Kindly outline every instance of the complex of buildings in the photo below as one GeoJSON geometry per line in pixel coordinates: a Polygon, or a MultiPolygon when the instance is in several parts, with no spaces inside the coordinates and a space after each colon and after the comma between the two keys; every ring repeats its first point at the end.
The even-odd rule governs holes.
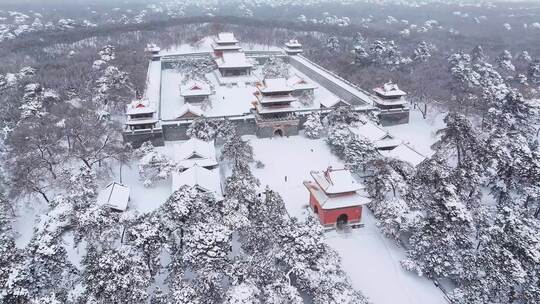
{"type": "MultiPolygon", "coordinates": [[[[281,50],[260,51],[244,50],[233,33],[219,33],[209,45],[210,50],[206,52],[171,54],[164,55],[156,45],[148,45],[146,50],[152,59],[149,75],[153,74],[152,69],[159,69],[150,81],[157,78],[159,83],[153,85],[155,93],[146,95],[145,99],[136,100],[128,106],[124,139],[132,142],[135,147],[145,141],[152,140],[159,145],[165,140],[187,139],[185,133],[192,121],[202,116],[220,119],[229,118],[237,124],[242,134],[255,134],[260,137],[285,136],[296,135],[302,127],[307,114],[317,111],[324,115],[333,108],[345,105],[353,111],[379,111],[379,117],[384,125],[408,122],[408,109],[404,97],[406,93],[399,89],[396,84],[388,83],[373,90],[374,94],[368,93],[301,56],[303,49],[298,40],[289,40],[281,50]],[[157,73],[169,68],[176,58],[187,58],[195,60],[199,58],[210,59],[215,63],[215,70],[205,76],[206,78],[177,85],[177,97],[171,98],[169,83],[166,87],[157,73]],[[289,69],[295,69],[288,78],[264,78],[260,68],[270,57],[278,57],[287,63],[289,69]],[[303,102],[307,96],[316,99],[316,103],[311,105],[303,102]],[[162,95],[166,91],[168,105],[164,108],[162,95]],[[321,95],[321,90],[328,92],[321,95]]],[[[396,146],[384,135],[376,140],[384,148],[390,149],[396,146]]]]}

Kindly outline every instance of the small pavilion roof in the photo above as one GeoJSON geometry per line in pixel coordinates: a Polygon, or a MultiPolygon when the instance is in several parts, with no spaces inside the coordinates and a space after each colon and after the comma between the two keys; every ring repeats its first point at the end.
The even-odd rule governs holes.
{"type": "Polygon", "coordinates": [[[222,33],[218,33],[217,38],[215,41],[216,43],[220,44],[224,43],[222,44],[238,43],[238,40],[235,38],[234,33],[230,32],[220,32],[222,33]]]}
{"type": "Polygon", "coordinates": [[[355,207],[364,205],[370,202],[369,198],[365,195],[360,194],[356,192],[347,195],[329,196],[318,184],[314,182],[309,182],[307,181],[303,183],[306,187],[319,203],[323,209],[327,210],[345,208],[355,207]]]}
{"type": "Polygon", "coordinates": [[[426,157],[407,144],[402,143],[393,149],[388,151],[380,151],[385,156],[390,157],[401,160],[407,162],[416,167],[418,165],[426,159],[426,157]]]}
{"type": "Polygon", "coordinates": [[[126,211],[130,196],[130,189],[124,185],[116,182],[110,182],[104,189],[100,191],[97,197],[97,204],[101,206],[109,207],[109,208],[121,211],[126,211]]]}
{"type": "Polygon", "coordinates": [[[248,61],[244,53],[242,52],[224,52],[221,58],[216,59],[216,62],[218,66],[218,68],[248,68],[253,67],[253,64],[248,61]]]}
{"type": "Polygon", "coordinates": [[[407,95],[407,93],[403,91],[399,88],[397,84],[391,82],[389,82],[380,87],[378,87],[373,89],[376,93],[382,96],[389,97],[399,97],[407,95]]]}
{"type": "Polygon", "coordinates": [[[175,172],[172,176],[172,190],[175,191],[185,185],[196,188],[201,191],[214,194],[217,200],[222,198],[221,184],[219,175],[218,170],[211,170],[201,167],[195,164],[194,166],[184,171],[179,173],[175,172]]]}
{"type": "Polygon", "coordinates": [[[156,109],[150,103],[148,99],[136,99],[126,106],[126,114],[129,115],[146,114],[150,114],[156,112],[156,109]]]}
{"type": "Polygon", "coordinates": [[[295,48],[302,47],[302,44],[299,43],[297,39],[292,39],[287,42],[284,44],[288,47],[291,47],[295,48]]]}
{"type": "Polygon", "coordinates": [[[206,142],[196,138],[192,138],[187,141],[177,146],[176,144],[174,153],[175,157],[175,160],[181,167],[186,168],[194,166],[196,164],[202,167],[213,166],[217,165],[215,145],[214,147],[214,141],[206,142]]]}
{"type": "Polygon", "coordinates": [[[353,177],[350,171],[346,169],[333,169],[332,167],[328,167],[325,171],[311,171],[310,173],[316,182],[323,191],[327,194],[337,194],[357,191],[363,188],[353,177]]]}

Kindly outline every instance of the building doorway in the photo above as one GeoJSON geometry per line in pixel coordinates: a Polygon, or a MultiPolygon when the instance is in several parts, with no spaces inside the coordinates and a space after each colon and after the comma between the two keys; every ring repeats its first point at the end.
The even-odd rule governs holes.
{"type": "Polygon", "coordinates": [[[337,227],[344,227],[348,222],[348,216],[345,214],[341,214],[337,219],[337,227]]]}
{"type": "Polygon", "coordinates": [[[280,136],[278,137],[283,137],[283,130],[281,129],[277,129],[275,130],[274,131],[274,135],[275,137],[280,136]]]}
{"type": "Polygon", "coordinates": [[[313,212],[316,214],[318,214],[318,210],[317,206],[313,206],[313,212]]]}

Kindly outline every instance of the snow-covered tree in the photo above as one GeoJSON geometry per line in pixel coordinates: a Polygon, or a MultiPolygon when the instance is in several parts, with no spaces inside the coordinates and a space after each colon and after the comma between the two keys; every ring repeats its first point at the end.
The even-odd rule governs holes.
{"type": "Polygon", "coordinates": [[[393,40],[376,40],[371,44],[369,52],[376,63],[380,65],[385,66],[391,70],[398,68],[405,62],[398,47],[393,40]]]}
{"type": "Polygon", "coordinates": [[[265,78],[288,78],[290,73],[289,72],[289,67],[287,63],[280,57],[270,56],[263,65],[262,69],[262,73],[265,78]]]}
{"type": "Polygon", "coordinates": [[[335,36],[329,36],[326,41],[326,46],[330,52],[335,53],[338,51],[341,46],[340,43],[339,39],[335,36]]]}
{"type": "Polygon", "coordinates": [[[168,179],[176,167],[174,162],[170,159],[164,154],[160,152],[155,149],[151,149],[147,154],[142,157],[139,161],[138,167],[139,175],[145,187],[150,187],[157,181],[164,180],[168,179]]]}
{"type": "Polygon", "coordinates": [[[353,136],[346,146],[343,152],[345,160],[347,164],[352,170],[356,172],[365,171],[366,167],[366,164],[370,161],[379,157],[379,154],[376,149],[372,142],[366,139],[361,138],[358,136],[353,136]]]}
{"type": "Polygon", "coordinates": [[[159,270],[160,264],[160,255],[164,247],[169,240],[169,235],[167,229],[164,229],[159,217],[154,214],[148,214],[136,219],[135,223],[127,229],[125,238],[129,244],[140,251],[152,276],[156,275],[159,270]]]}
{"type": "Polygon", "coordinates": [[[420,165],[413,180],[414,186],[412,195],[419,207],[423,212],[420,219],[411,227],[410,248],[408,252],[409,260],[405,260],[403,264],[406,268],[433,278],[461,276],[464,272],[462,261],[467,257],[472,247],[473,226],[471,213],[460,199],[454,185],[449,181],[450,172],[440,157],[434,157],[420,165]]]}
{"type": "Polygon", "coordinates": [[[337,124],[329,128],[328,134],[326,140],[327,143],[335,153],[339,155],[343,155],[347,145],[353,140],[354,136],[348,125],[342,124],[337,124]]]}
{"type": "Polygon", "coordinates": [[[245,282],[235,286],[233,286],[228,290],[224,304],[257,304],[261,303],[260,299],[260,291],[258,287],[254,284],[249,283],[245,282]]]}
{"type": "MultiPolygon", "coordinates": [[[[13,221],[12,211],[7,200],[1,192],[0,195],[0,286],[8,286],[8,280],[12,275],[12,271],[15,269],[14,266],[21,262],[21,253],[15,245],[14,231],[12,229],[12,219],[13,221]]],[[[2,293],[0,293],[0,300],[4,301],[7,303],[9,302],[8,298],[2,293]]],[[[1,291],[4,288],[0,288],[1,291]]]]}
{"type": "Polygon", "coordinates": [[[431,56],[431,51],[433,48],[431,45],[424,41],[421,41],[414,50],[413,53],[412,60],[416,62],[426,62],[431,56]]]}
{"type": "Polygon", "coordinates": [[[341,124],[350,124],[364,120],[358,113],[353,111],[352,107],[348,106],[340,106],[335,108],[327,115],[326,120],[330,126],[341,124]]]}
{"type": "Polygon", "coordinates": [[[147,289],[151,282],[151,275],[141,254],[136,250],[129,246],[100,250],[92,246],[87,249],[87,253],[83,259],[84,271],[82,275],[84,291],[83,296],[86,303],[140,303],[145,302],[148,298],[147,289]]]}
{"type": "Polygon", "coordinates": [[[531,62],[530,63],[528,69],[528,76],[531,81],[536,84],[539,84],[540,82],[540,59],[536,59],[531,62]]]}
{"type": "Polygon", "coordinates": [[[474,256],[467,262],[468,270],[460,287],[454,292],[453,296],[457,303],[485,303],[502,301],[508,303],[536,303],[540,298],[538,283],[538,268],[532,265],[538,265],[540,258],[539,252],[540,248],[540,239],[538,235],[539,224],[523,218],[508,208],[502,208],[496,216],[492,224],[489,224],[480,231],[479,240],[474,256]]]}
{"type": "Polygon", "coordinates": [[[362,45],[355,45],[353,50],[354,58],[354,64],[359,65],[366,65],[370,63],[370,55],[362,45]]]}
{"type": "Polygon", "coordinates": [[[530,55],[528,51],[522,51],[516,58],[517,60],[521,62],[528,63],[532,61],[532,57],[530,55]]]}
{"type": "Polygon", "coordinates": [[[218,124],[213,120],[206,118],[202,117],[197,119],[193,121],[186,132],[186,135],[192,138],[196,138],[205,141],[209,141],[215,139],[218,128],[218,124]]]}
{"type": "Polygon", "coordinates": [[[216,222],[203,223],[202,222],[191,225],[184,231],[182,240],[183,246],[183,250],[182,259],[186,266],[192,269],[198,269],[204,267],[208,268],[219,269],[225,265],[230,247],[231,236],[231,232],[227,227],[216,222]]]}
{"type": "Polygon", "coordinates": [[[314,138],[312,139],[318,138],[321,136],[321,132],[322,132],[324,128],[321,121],[320,114],[316,112],[310,113],[307,117],[306,121],[303,126],[304,126],[305,135],[309,138],[314,138]]]}
{"type": "Polygon", "coordinates": [[[478,46],[474,47],[471,54],[471,58],[473,62],[485,61],[488,59],[484,52],[484,51],[481,45],[476,45],[478,46]]]}
{"type": "Polygon", "coordinates": [[[464,115],[455,113],[450,113],[443,119],[446,124],[446,127],[437,131],[437,134],[441,136],[438,141],[432,146],[433,149],[439,151],[444,151],[449,156],[455,155],[457,158],[457,166],[463,166],[463,160],[467,158],[475,158],[475,151],[480,148],[479,141],[479,137],[468,119],[464,115]]]}
{"type": "Polygon", "coordinates": [[[500,68],[504,71],[512,72],[515,71],[515,67],[513,63],[512,64],[513,57],[511,53],[507,50],[504,50],[496,59],[496,61],[499,67],[500,68]]]}
{"type": "Polygon", "coordinates": [[[249,143],[241,138],[239,135],[237,135],[227,139],[224,144],[221,153],[221,159],[230,161],[237,166],[241,164],[246,165],[254,160],[253,155],[253,149],[249,143]]]}

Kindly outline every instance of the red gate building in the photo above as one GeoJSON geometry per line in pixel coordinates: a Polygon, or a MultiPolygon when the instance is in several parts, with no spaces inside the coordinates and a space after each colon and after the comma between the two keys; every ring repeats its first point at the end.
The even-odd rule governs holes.
{"type": "Polygon", "coordinates": [[[363,188],[361,184],[356,181],[349,170],[345,169],[335,169],[328,167],[325,171],[321,172],[317,171],[311,171],[310,173],[314,181],[306,181],[304,184],[310,193],[310,206],[315,214],[317,214],[322,225],[327,226],[333,226],[339,224],[356,224],[361,221],[362,211],[362,206],[370,201],[367,197],[358,193],[363,188]]]}

